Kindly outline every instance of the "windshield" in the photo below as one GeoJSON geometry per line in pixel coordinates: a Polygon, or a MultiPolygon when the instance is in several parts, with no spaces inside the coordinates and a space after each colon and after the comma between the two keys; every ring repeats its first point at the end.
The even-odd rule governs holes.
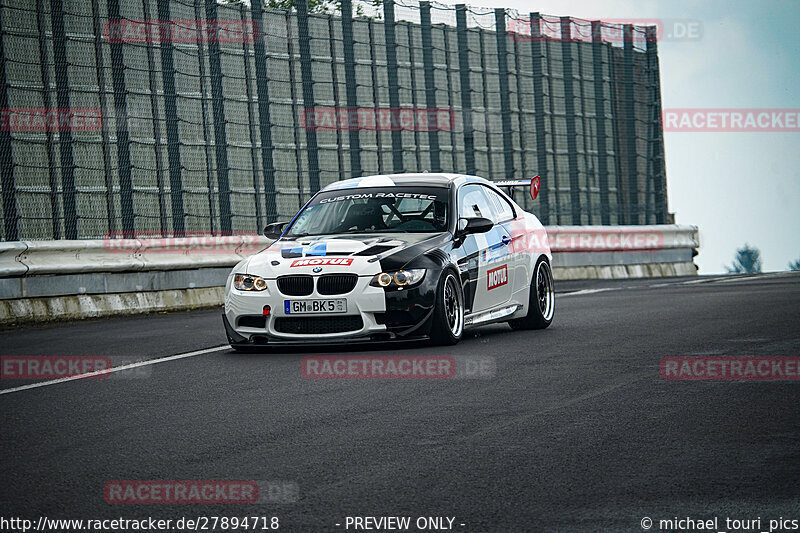
{"type": "Polygon", "coordinates": [[[347,233],[440,232],[447,230],[448,201],[448,189],[441,187],[380,187],[374,188],[342,189],[320,193],[298,216],[285,235],[292,236],[326,235],[347,233]]]}

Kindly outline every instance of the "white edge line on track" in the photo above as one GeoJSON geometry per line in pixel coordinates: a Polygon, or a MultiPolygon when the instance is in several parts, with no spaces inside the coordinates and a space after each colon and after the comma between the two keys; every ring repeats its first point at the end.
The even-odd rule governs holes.
{"type": "Polygon", "coordinates": [[[0,390],[0,395],[8,394],[25,390],[37,388],[60,383],[83,379],[149,365],[202,355],[229,349],[231,348],[227,345],[214,347],[160,358],[142,361],[108,369],[72,376],[45,381],[30,384],[12,388],[0,390]]]}

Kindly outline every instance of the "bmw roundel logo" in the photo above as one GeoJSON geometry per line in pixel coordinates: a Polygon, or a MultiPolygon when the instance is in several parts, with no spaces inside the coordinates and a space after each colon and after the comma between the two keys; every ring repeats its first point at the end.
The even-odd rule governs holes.
{"type": "Polygon", "coordinates": [[[318,266],[317,266],[312,269],[312,270],[314,273],[318,273],[322,271],[322,267],[318,266]]]}

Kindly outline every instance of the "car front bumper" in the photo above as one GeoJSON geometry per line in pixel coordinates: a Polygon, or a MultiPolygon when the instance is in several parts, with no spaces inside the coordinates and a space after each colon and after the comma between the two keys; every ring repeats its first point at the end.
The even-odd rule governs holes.
{"type": "Polygon", "coordinates": [[[303,297],[287,296],[279,292],[276,280],[267,280],[267,289],[262,292],[239,291],[230,287],[226,294],[223,320],[229,342],[233,345],[331,345],[358,342],[379,342],[407,340],[426,337],[429,332],[438,277],[435,272],[428,272],[422,282],[411,289],[391,290],[370,286],[371,277],[360,277],[354,289],[345,295],[321,295],[314,291],[311,295],[303,297]],[[298,315],[286,313],[284,307],[285,300],[346,299],[347,311],[341,314],[319,315],[298,315]],[[295,326],[301,325],[308,320],[337,320],[346,322],[354,327],[345,331],[328,332],[308,331],[292,333],[286,331],[287,319],[295,326]],[[263,310],[266,305],[270,306],[270,313],[264,317],[263,310]]]}

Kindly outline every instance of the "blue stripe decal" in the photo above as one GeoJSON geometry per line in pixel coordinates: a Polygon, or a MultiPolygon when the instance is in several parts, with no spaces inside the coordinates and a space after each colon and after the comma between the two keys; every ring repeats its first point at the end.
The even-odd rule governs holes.
{"type": "Polygon", "coordinates": [[[306,249],[305,256],[326,256],[327,243],[323,242],[319,242],[312,245],[306,249]]]}

